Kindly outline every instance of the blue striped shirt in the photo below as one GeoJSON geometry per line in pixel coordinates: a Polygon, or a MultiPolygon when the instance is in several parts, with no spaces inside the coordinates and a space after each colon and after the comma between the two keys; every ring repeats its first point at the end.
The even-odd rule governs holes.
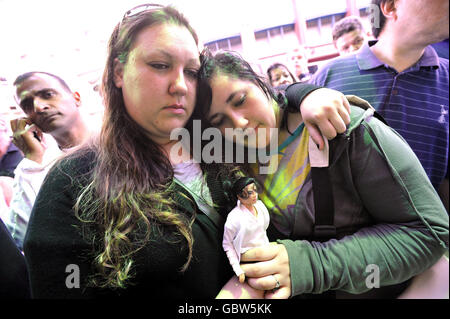
{"type": "Polygon", "coordinates": [[[366,100],[385,118],[389,125],[403,136],[415,153],[421,162],[434,187],[438,188],[444,178],[448,178],[449,128],[449,60],[438,57],[434,49],[430,45],[426,48],[424,54],[416,64],[400,73],[379,60],[368,47],[376,42],[372,40],[369,44],[365,44],[359,53],[344,57],[336,58],[325,65],[311,78],[311,83],[340,91],[345,94],[351,94],[356,95],[366,100]]]}

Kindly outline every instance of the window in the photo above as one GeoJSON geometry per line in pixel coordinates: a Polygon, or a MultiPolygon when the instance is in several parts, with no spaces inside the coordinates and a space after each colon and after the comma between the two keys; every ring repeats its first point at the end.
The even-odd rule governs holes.
{"type": "Polygon", "coordinates": [[[257,40],[266,39],[268,38],[267,31],[268,30],[264,30],[256,32],[255,33],[255,39],[257,40]]]}
{"type": "Polygon", "coordinates": [[[290,32],[294,32],[295,30],[295,25],[293,24],[289,24],[291,25],[287,25],[283,26],[283,33],[285,34],[290,32]]]}
{"type": "Polygon", "coordinates": [[[277,28],[270,29],[269,32],[270,36],[272,37],[277,36],[281,36],[281,29],[282,29],[281,27],[277,27],[277,28]]]}
{"type": "Polygon", "coordinates": [[[241,44],[242,42],[241,37],[239,36],[235,37],[233,37],[229,39],[230,41],[231,46],[237,46],[241,44]]]}
{"type": "Polygon", "coordinates": [[[219,49],[222,49],[227,50],[231,49],[229,43],[228,39],[224,39],[222,40],[221,40],[217,42],[219,49]]]}
{"type": "Polygon", "coordinates": [[[305,23],[307,23],[307,28],[311,28],[318,27],[318,19],[312,19],[314,20],[309,20],[305,23]]]}

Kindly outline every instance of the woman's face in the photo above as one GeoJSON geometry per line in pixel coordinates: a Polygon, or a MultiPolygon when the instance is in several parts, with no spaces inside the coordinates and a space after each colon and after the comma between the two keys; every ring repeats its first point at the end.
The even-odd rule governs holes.
{"type": "Polygon", "coordinates": [[[116,86],[122,89],[125,106],[128,113],[136,122],[148,132],[149,137],[157,143],[164,144],[170,141],[170,134],[173,129],[183,127],[191,115],[194,107],[196,95],[197,73],[200,66],[198,48],[192,35],[186,28],[178,25],[165,23],[159,25],[147,27],[140,32],[131,48],[125,65],[115,60],[114,78],[116,86]]]}
{"type": "Polygon", "coordinates": [[[286,84],[291,84],[293,83],[293,79],[292,79],[290,74],[289,73],[285,68],[281,67],[274,69],[270,71],[271,73],[271,83],[273,87],[275,87],[286,84]]]}
{"type": "Polygon", "coordinates": [[[210,80],[210,84],[212,91],[212,101],[210,110],[207,117],[212,125],[220,129],[225,138],[248,147],[265,147],[269,145],[271,138],[271,132],[270,128],[277,128],[277,122],[273,100],[268,98],[260,88],[252,82],[239,79],[219,72],[214,75],[210,80]],[[227,128],[243,130],[243,138],[237,138],[225,133],[227,128]]]}

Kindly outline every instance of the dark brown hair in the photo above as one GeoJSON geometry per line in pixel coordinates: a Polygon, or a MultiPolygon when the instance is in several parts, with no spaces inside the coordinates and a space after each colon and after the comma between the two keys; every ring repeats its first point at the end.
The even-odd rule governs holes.
{"type": "Polygon", "coordinates": [[[280,69],[278,68],[284,69],[288,72],[294,84],[297,81],[294,76],[286,65],[279,63],[275,63],[271,65],[267,70],[268,79],[269,79],[271,85],[273,86],[273,81],[271,72],[276,69],[280,69]]]}
{"type": "Polygon", "coordinates": [[[348,33],[355,31],[364,32],[364,28],[359,18],[352,16],[351,16],[343,18],[334,25],[332,33],[333,41],[336,42],[339,38],[348,33]]]}
{"type": "Polygon", "coordinates": [[[94,266],[97,272],[90,278],[90,286],[113,288],[124,288],[133,275],[134,253],[141,249],[148,241],[151,230],[155,227],[166,227],[181,235],[188,249],[187,260],[181,271],[186,269],[191,259],[193,242],[191,226],[195,216],[185,216],[176,211],[173,196],[170,192],[173,176],[173,169],[167,157],[158,144],[148,138],[145,130],[130,117],[125,108],[122,92],[114,83],[114,61],[117,57],[122,64],[127,61],[129,51],[138,35],[146,27],[167,23],[172,23],[188,28],[197,44],[197,36],[183,15],[169,5],[147,10],[125,18],[116,26],[109,40],[107,61],[103,76],[101,89],[105,107],[103,124],[98,138],[90,147],[95,156],[91,179],[87,186],[82,189],[76,203],[75,208],[78,217],[84,224],[83,234],[91,240],[95,248],[94,266]]]}

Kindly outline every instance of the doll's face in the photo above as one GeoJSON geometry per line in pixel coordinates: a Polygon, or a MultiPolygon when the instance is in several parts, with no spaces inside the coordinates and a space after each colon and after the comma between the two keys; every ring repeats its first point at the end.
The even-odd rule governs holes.
{"type": "Polygon", "coordinates": [[[246,205],[247,206],[253,205],[257,202],[258,198],[258,195],[256,186],[253,182],[244,188],[241,193],[238,197],[242,204],[246,205]]]}

